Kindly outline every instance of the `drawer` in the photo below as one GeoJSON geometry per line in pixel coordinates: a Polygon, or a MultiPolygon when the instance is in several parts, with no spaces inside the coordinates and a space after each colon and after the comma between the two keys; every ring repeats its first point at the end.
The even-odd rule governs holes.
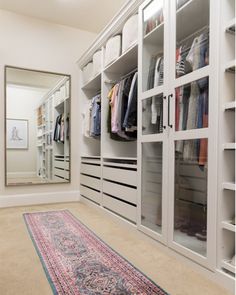
{"type": "Polygon", "coordinates": [[[70,180],[70,172],[68,171],[64,171],[65,178],[66,180],[70,180]]]}
{"type": "Polygon", "coordinates": [[[98,204],[102,203],[101,202],[101,193],[88,188],[81,185],[80,188],[80,194],[85,197],[97,203],[98,204]]]}
{"type": "Polygon", "coordinates": [[[86,175],[91,175],[97,177],[101,177],[101,166],[91,165],[86,164],[82,163],[81,166],[81,173],[88,174],[86,175]]]}
{"type": "Polygon", "coordinates": [[[136,223],[136,218],[137,208],[131,205],[127,204],[123,202],[112,198],[104,194],[103,195],[103,206],[108,209],[126,218],[127,219],[136,223]]]}
{"type": "Polygon", "coordinates": [[[65,171],[60,169],[54,168],[54,175],[57,176],[64,178],[65,176],[65,171]]]}
{"type": "Polygon", "coordinates": [[[87,186],[95,189],[101,191],[101,181],[102,180],[98,179],[91,177],[83,175],[80,175],[80,183],[87,186]]]}
{"type": "Polygon", "coordinates": [[[69,170],[69,162],[63,161],[61,161],[55,160],[54,163],[55,168],[59,168],[67,170],[69,170]]]}
{"type": "Polygon", "coordinates": [[[123,183],[134,186],[137,186],[137,171],[123,169],[108,167],[103,167],[103,178],[106,179],[118,182],[123,183]]]}
{"type": "Polygon", "coordinates": [[[118,198],[126,201],[136,205],[137,203],[137,189],[132,188],[117,184],[106,181],[103,181],[103,192],[109,194],[118,198]]]}

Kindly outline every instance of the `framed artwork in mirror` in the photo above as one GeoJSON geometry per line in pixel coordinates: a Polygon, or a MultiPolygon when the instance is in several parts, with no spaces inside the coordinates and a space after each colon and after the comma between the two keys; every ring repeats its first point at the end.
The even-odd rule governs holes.
{"type": "Polygon", "coordinates": [[[6,134],[7,138],[7,149],[20,149],[27,150],[28,148],[28,120],[20,119],[7,119],[7,130],[6,134]]]}

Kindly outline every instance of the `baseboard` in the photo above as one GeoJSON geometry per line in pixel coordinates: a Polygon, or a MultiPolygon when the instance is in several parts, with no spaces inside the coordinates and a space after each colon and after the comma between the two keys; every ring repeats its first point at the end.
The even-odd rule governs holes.
{"type": "Polygon", "coordinates": [[[78,202],[80,199],[79,195],[79,191],[67,191],[63,192],[43,193],[39,193],[29,194],[0,196],[0,208],[15,207],[22,206],[26,206],[44,204],[58,203],[71,202],[78,202]]]}

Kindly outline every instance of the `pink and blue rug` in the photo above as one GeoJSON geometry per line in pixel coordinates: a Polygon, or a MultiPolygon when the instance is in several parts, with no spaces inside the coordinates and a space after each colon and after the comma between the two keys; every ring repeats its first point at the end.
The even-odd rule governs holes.
{"type": "Polygon", "coordinates": [[[47,277],[54,294],[67,295],[132,295],[130,294],[141,295],[164,295],[168,294],[164,291],[106,244],[77,219],[67,210],[60,211],[33,213],[27,213],[23,215],[30,235],[41,261],[47,277]]]}

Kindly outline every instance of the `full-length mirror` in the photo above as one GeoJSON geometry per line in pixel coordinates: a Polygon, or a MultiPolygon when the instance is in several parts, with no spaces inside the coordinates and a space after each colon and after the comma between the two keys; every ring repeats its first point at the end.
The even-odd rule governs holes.
{"type": "Polygon", "coordinates": [[[70,113],[71,81],[70,76],[66,75],[53,73],[30,70],[6,66],[5,69],[5,149],[6,161],[5,182],[7,186],[58,183],[66,183],[70,182],[70,113]]]}

